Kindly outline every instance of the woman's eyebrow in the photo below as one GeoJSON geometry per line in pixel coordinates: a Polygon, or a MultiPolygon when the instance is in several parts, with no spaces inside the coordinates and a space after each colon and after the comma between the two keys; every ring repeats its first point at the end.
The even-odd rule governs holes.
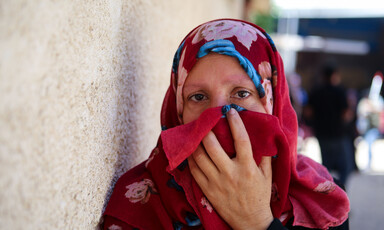
{"type": "Polygon", "coordinates": [[[229,80],[228,78],[224,83],[228,83],[243,84],[253,84],[252,80],[250,79],[248,75],[233,75],[235,76],[231,76],[229,80]]]}
{"type": "Polygon", "coordinates": [[[202,90],[203,88],[203,86],[202,85],[198,83],[193,83],[195,84],[191,84],[185,85],[183,86],[182,95],[185,96],[187,96],[184,94],[188,94],[195,91],[202,90]]]}
{"type": "Polygon", "coordinates": [[[197,82],[198,83],[193,83],[186,85],[183,86],[183,90],[187,89],[188,90],[192,90],[200,88],[202,88],[202,84],[201,84],[197,82]]]}

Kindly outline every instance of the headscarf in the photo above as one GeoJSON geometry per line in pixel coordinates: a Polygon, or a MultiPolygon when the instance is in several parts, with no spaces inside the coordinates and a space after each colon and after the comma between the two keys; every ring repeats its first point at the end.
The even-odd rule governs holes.
{"type": "Polygon", "coordinates": [[[193,178],[188,168],[187,157],[192,154],[205,135],[212,129],[224,149],[232,158],[236,154],[225,114],[231,107],[237,109],[249,134],[256,163],[260,162],[262,156],[273,156],[272,165],[273,172],[271,206],[273,215],[284,223],[293,217],[293,225],[299,225],[304,227],[324,229],[342,224],[348,218],[349,202],[344,191],[336,185],[327,170],[318,163],[296,153],[297,131],[297,119],[290,102],[288,88],[284,73],[282,61],[271,38],[262,28],[247,22],[230,19],[221,19],[205,23],[192,30],[185,38],[179,47],[174,58],[171,77],[171,83],[164,99],[161,114],[161,123],[163,131],[156,147],[152,152],[148,160],[123,175],[117,183],[104,215],[111,216],[140,229],[187,229],[191,227],[209,229],[230,229],[210,204],[193,178]],[[236,105],[228,105],[221,108],[210,108],[203,112],[198,119],[187,124],[182,123],[183,106],[182,91],[185,80],[198,59],[212,52],[236,58],[254,83],[267,114],[247,111],[236,105]]]}

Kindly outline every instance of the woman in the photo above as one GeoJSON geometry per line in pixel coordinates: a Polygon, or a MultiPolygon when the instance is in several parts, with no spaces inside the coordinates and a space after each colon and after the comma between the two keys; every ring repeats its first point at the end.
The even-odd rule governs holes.
{"type": "Polygon", "coordinates": [[[104,229],[284,229],[283,224],[289,228],[293,225],[309,229],[313,228],[324,229],[342,224],[348,218],[349,202],[343,190],[336,185],[324,167],[303,156],[296,155],[297,127],[297,119],[290,103],[288,90],[281,59],[272,41],[265,31],[255,25],[243,21],[228,19],[222,19],[205,23],[192,30],[182,42],[175,55],[172,71],[171,83],[164,100],[161,114],[162,132],[157,145],[147,160],[124,174],[117,183],[104,214],[104,229]]]}

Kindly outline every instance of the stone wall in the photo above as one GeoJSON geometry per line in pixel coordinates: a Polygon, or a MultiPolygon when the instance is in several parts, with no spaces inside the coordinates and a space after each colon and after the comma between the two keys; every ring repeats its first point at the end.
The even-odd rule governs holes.
{"type": "Polygon", "coordinates": [[[49,1],[9,0],[0,2],[0,196],[0,228],[9,229],[96,229],[115,180],[124,172],[146,158],[156,143],[160,130],[160,107],[168,84],[173,54],[182,38],[194,27],[207,20],[224,17],[241,18],[243,0],[173,0],[161,1],[157,0],[49,1]]]}

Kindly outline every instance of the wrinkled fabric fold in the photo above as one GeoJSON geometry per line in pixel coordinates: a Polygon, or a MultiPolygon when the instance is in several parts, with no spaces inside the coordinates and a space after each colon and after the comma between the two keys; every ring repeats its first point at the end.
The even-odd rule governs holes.
{"type": "MultiPolygon", "coordinates": [[[[235,150],[233,140],[227,119],[222,117],[222,108],[220,107],[208,109],[202,113],[200,117],[196,120],[187,124],[175,127],[162,132],[161,137],[165,153],[169,162],[170,170],[174,169],[178,166],[192,154],[205,136],[212,130],[225,152],[232,158],[235,156],[235,150]]],[[[273,156],[277,154],[276,141],[276,135],[282,137],[283,135],[282,131],[279,127],[277,119],[271,115],[249,111],[241,111],[239,114],[245,125],[247,131],[250,138],[254,157],[257,164],[259,164],[262,156],[273,156]]]]}

